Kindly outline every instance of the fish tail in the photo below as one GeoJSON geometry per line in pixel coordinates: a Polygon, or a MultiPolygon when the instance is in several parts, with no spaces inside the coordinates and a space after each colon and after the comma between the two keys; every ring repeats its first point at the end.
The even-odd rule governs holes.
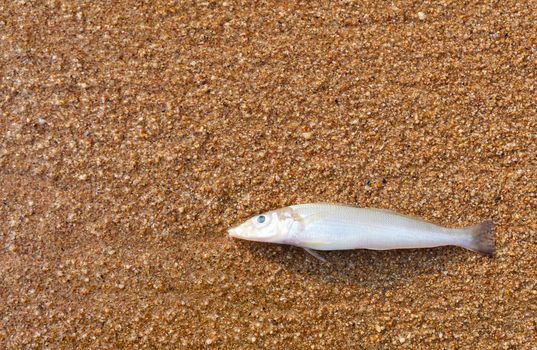
{"type": "Polygon", "coordinates": [[[469,243],[465,244],[465,248],[474,251],[481,253],[488,256],[493,256],[495,249],[494,224],[490,219],[481,223],[467,228],[466,231],[470,237],[469,243]]]}

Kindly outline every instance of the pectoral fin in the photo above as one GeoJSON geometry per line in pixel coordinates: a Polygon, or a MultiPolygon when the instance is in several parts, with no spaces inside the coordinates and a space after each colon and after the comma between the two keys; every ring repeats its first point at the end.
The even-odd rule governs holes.
{"type": "Polygon", "coordinates": [[[303,248],[304,250],[319,260],[326,263],[328,261],[323,257],[316,251],[312,249],[308,248],[303,248]]]}

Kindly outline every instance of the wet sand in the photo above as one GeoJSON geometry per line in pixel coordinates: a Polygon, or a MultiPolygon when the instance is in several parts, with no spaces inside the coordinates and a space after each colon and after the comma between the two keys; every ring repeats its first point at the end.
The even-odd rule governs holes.
{"type": "Polygon", "coordinates": [[[537,2],[479,2],[461,7],[458,2],[421,3],[305,2],[191,2],[157,1],[142,5],[135,1],[83,2],[53,1],[4,1],[0,7],[0,349],[142,349],[253,348],[290,349],[400,348],[533,349],[537,346],[537,2]],[[323,264],[298,248],[238,241],[227,238],[226,229],[254,214],[290,204],[323,201],[391,209],[451,227],[470,225],[490,218],[496,222],[497,254],[491,259],[457,248],[377,252],[364,250],[323,253],[330,264],[323,264]]]}

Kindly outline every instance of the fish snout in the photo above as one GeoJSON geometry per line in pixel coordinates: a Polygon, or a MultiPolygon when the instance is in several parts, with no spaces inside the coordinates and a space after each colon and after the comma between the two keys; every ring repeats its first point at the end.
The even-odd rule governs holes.
{"type": "Polygon", "coordinates": [[[238,231],[237,227],[233,227],[233,228],[228,229],[228,233],[230,237],[239,237],[238,231]]]}

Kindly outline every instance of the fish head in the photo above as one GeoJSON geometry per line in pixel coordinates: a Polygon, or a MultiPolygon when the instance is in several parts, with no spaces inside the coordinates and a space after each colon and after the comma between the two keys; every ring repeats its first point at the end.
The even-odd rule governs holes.
{"type": "Polygon", "coordinates": [[[288,240],[291,229],[295,220],[292,214],[289,213],[290,208],[284,208],[272,211],[271,211],[252,217],[241,224],[228,230],[228,232],[231,237],[254,241],[277,243],[283,243],[288,240]]]}

